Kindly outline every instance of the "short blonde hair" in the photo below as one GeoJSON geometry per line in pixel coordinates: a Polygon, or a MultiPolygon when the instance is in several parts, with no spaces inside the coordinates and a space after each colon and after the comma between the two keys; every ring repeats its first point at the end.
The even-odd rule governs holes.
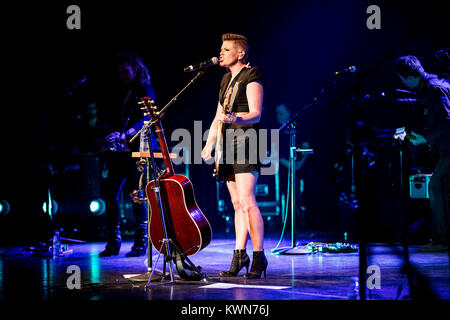
{"type": "Polygon", "coordinates": [[[244,51],[245,51],[245,54],[243,58],[243,63],[247,63],[248,61],[249,50],[249,46],[247,38],[243,35],[230,33],[227,33],[222,35],[222,41],[233,41],[237,47],[238,47],[244,51]]]}

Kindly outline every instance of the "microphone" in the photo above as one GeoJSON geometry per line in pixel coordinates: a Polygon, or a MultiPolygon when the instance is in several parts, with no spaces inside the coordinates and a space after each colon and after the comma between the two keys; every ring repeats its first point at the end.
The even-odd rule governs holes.
{"type": "Polygon", "coordinates": [[[193,65],[187,66],[189,67],[184,68],[184,72],[191,72],[203,69],[208,67],[214,65],[218,64],[219,60],[217,57],[212,57],[212,58],[206,61],[193,65]]]}
{"type": "Polygon", "coordinates": [[[347,72],[352,72],[352,73],[356,71],[356,67],[355,66],[351,66],[349,67],[335,72],[335,75],[339,75],[347,72]]]}

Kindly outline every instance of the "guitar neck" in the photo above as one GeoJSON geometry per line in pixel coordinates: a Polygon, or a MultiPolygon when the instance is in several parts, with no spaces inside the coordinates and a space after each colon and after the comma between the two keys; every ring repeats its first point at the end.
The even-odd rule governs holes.
{"type": "Polygon", "coordinates": [[[170,158],[170,156],[167,144],[162,126],[160,119],[155,125],[155,131],[157,135],[161,149],[164,163],[166,171],[165,176],[170,176],[175,174],[172,162],[170,158]]]}

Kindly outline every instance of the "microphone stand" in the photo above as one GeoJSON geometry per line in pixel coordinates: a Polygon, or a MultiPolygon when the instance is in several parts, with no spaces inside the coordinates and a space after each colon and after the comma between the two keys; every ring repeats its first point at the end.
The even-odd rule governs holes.
{"type": "Polygon", "coordinates": [[[275,248],[271,250],[277,254],[301,254],[308,253],[303,250],[296,247],[296,213],[295,182],[296,176],[295,172],[296,156],[297,153],[306,154],[312,154],[314,149],[305,149],[297,148],[296,143],[296,121],[300,116],[304,112],[319,102],[322,97],[328,92],[330,88],[336,85],[336,81],[333,81],[328,87],[322,88],[318,96],[313,98],[313,102],[299,109],[294,115],[278,128],[279,131],[283,130],[285,127],[289,126],[290,143],[289,163],[289,168],[290,168],[288,176],[289,183],[289,196],[291,220],[291,246],[287,247],[275,248]]]}
{"type": "MultiPolygon", "coordinates": [[[[165,250],[163,274],[161,281],[166,280],[165,269],[165,263],[169,264],[170,281],[165,284],[175,284],[172,261],[171,257],[172,257],[170,246],[171,242],[167,235],[167,230],[165,220],[165,216],[161,198],[159,178],[156,171],[154,156],[152,143],[149,141],[149,147],[152,165],[153,171],[154,181],[154,185],[153,189],[158,205],[158,209],[161,219],[162,225],[162,229],[164,233],[164,237],[163,242],[159,251],[160,252],[154,266],[156,266],[161,255],[161,251],[164,246],[165,250]]],[[[154,267],[153,269],[147,283],[146,288],[150,287],[150,283],[153,277],[154,273],[156,269],[154,267]]],[[[151,254],[150,252],[151,246],[149,246],[149,259],[148,265],[151,266],[151,254]]],[[[150,217],[148,217],[148,224],[150,227],[150,217]]],[[[150,131],[153,123],[148,128],[150,131]]],[[[143,134],[148,134],[148,132],[143,132],[143,134]]],[[[148,200],[148,207],[150,207],[150,204],[148,200]]],[[[150,233],[148,237],[150,240],[150,233]]],[[[150,210],[147,211],[150,212],[150,210]]]]}
{"type": "MultiPolygon", "coordinates": [[[[41,167],[46,169],[46,192],[44,209],[49,217],[47,224],[46,237],[47,239],[44,244],[45,246],[45,250],[42,246],[31,255],[37,257],[42,257],[47,258],[53,256],[52,248],[53,246],[53,238],[56,230],[56,223],[54,215],[53,200],[54,178],[55,173],[53,169],[55,158],[50,156],[49,145],[47,145],[47,161],[46,165],[41,167]]],[[[74,91],[78,86],[87,81],[87,79],[84,75],[81,80],[71,86],[64,89],[64,95],[60,104],[61,110],[64,110],[69,100],[72,96],[74,91]]],[[[60,237],[61,245],[63,241],[70,243],[76,243],[83,244],[87,242],[83,240],[64,238],[60,232],[60,237]]],[[[61,256],[72,251],[61,246],[62,249],[59,253],[61,256]]],[[[50,136],[47,130],[47,136],[49,141],[53,141],[50,136]]],[[[50,123],[52,123],[51,119],[50,123]]]]}
{"type": "Polygon", "coordinates": [[[352,134],[353,164],[353,168],[355,191],[355,196],[358,202],[355,211],[357,231],[357,236],[359,248],[359,300],[366,300],[367,288],[366,281],[367,275],[366,273],[368,264],[367,259],[366,228],[366,218],[364,215],[364,210],[366,203],[366,194],[362,192],[362,178],[363,174],[362,161],[362,131],[361,133],[362,128],[360,104],[360,95],[361,91],[358,83],[354,88],[353,97],[354,101],[352,107],[352,134]]]}
{"type": "MultiPolygon", "coordinates": [[[[198,78],[204,74],[204,71],[199,71],[191,81],[176,95],[157,113],[159,120],[163,119],[165,115],[165,111],[170,107],[187,88],[195,82],[198,78]]],[[[132,143],[140,134],[142,130],[141,128],[130,140],[129,142],[132,143]]],[[[157,121],[150,123],[150,127],[157,121]]]]}

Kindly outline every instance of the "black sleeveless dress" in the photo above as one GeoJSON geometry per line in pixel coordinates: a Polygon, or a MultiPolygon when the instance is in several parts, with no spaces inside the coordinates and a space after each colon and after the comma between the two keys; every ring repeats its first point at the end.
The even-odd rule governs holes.
{"type": "MultiPolygon", "coordinates": [[[[260,164],[258,150],[258,135],[259,123],[253,124],[239,124],[233,123],[224,125],[225,132],[224,139],[225,168],[227,175],[254,171],[259,173],[260,169],[260,164]]],[[[223,77],[221,81],[219,96],[219,100],[222,106],[230,86],[233,86],[232,98],[228,110],[233,113],[242,112],[249,112],[249,108],[246,93],[247,84],[256,81],[264,86],[264,80],[262,70],[258,67],[252,67],[250,68],[244,67],[236,76],[230,84],[231,72],[226,73],[223,77]]]]}

